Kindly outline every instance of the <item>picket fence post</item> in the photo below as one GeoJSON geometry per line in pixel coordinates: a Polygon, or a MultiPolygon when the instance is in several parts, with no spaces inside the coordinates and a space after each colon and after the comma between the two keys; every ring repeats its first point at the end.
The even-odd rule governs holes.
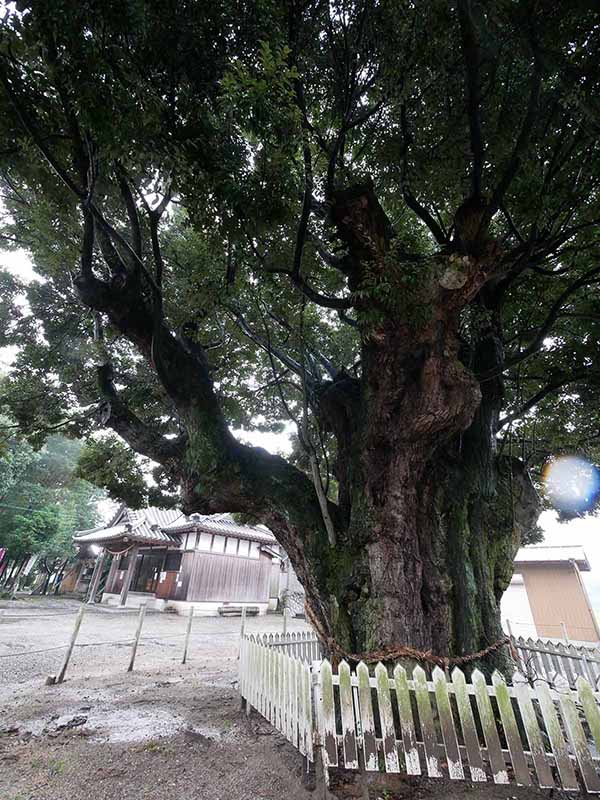
{"type": "Polygon", "coordinates": [[[56,685],[62,683],[64,680],[69,662],[75,645],[82,622],[85,610],[85,606],[82,605],[77,614],[74,627],[66,653],[58,676],[55,681],[56,685]]]}
{"type": "MultiPolygon", "coordinates": [[[[539,788],[600,793],[599,757],[600,745],[600,709],[597,684],[578,673],[575,689],[559,676],[552,678],[555,689],[545,679],[530,682],[517,671],[510,684],[499,671],[493,673],[490,684],[480,670],[474,670],[468,683],[462,670],[456,666],[449,677],[440,667],[434,668],[429,679],[422,666],[415,666],[409,679],[405,666],[378,663],[372,671],[362,661],[354,669],[343,659],[335,673],[328,659],[308,663],[300,643],[308,640],[302,636],[271,634],[242,640],[240,659],[240,690],[248,711],[251,705],[287,738],[315,768],[319,800],[332,799],[329,791],[330,769],[336,767],[362,773],[358,780],[365,781],[365,773],[379,771],[464,781],[532,786],[536,777],[539,788]]],[[[551,661],[543,662],[549,670],[551,661]]]]}
{"type": "Polygon", "coordinates": [[[146,611],[146,603],[141,603],[140,608],[137,626],[132,646],[130,660],[127,671],[129,672],[133,671],[134,664],[136,656],[141,633],[146,611]]]}
{"type": "Polygon", "coordinates": [[[187,657],[190,637],[191,633],[194,612],[194,608],[193,604],[190,608],[185,637],[183,655],[182,660],[182,664],[186,664],[187,657]]]}

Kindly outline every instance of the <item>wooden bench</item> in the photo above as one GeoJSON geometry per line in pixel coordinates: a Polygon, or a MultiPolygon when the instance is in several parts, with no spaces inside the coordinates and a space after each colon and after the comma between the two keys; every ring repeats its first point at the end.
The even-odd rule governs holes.
{"type": "MultiPolygon", "coordinates": [[[[225,605],[219,607],[218,610],[219,615],[224,616],[242,616],[242,606],[236,605],[225,605]]],[[[246,606],[246,616],[259,616],[259,606],[246,606]]]]}

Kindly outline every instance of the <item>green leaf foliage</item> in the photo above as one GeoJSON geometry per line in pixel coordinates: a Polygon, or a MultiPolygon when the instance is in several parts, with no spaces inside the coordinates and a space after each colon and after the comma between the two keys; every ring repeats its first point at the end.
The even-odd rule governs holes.
{"type": "Polygon", "coordinates": [[[108,436],[101,439],[89,439],[83,447],[79,455],[76,472],[77,476],[99,486],[105,487],[109,497],[124,502],[132,509],[137,509],[148,503],[148,488],[145,481],[143,468],[135,454],[115,436],[108,436]]]}

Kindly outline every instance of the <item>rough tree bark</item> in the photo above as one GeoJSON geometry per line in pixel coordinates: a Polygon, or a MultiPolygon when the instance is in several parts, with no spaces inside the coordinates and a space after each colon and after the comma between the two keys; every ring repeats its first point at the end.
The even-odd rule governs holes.
{"type": "Polygon", "coordinates": [[[536,494],[519,462],[495,453],[495,434],[502,397],[502,381],[498,375],[480,384],[474,375],[502,368],[502,350],[488,285],[501,270],[501,255],[493,242],[486,242],[472,219],[461,209],[463,241],[431,261],[414,265],[398,262],[383,212],[368,185],[339,194],[333,212],[341,236],[348,244],[352,260],[351,281],[362,300],[362,380],[344,379],[322,395],[323,412],[339,442],[340,515],[344,523],[321,590],[328,599],[330,623],[335,637],[349,652],[369,651],[391,644],[406,644],[438,654],[464,654],[481,650],[500,638],[499,600],[512,575],[512,561],[523,535],[534,526],[539,509],[536,494]],[[475,297],[486,323],[469,349],[460,341],[458,326],[460,314],[475,297]],[[373,301],[374,289],[385,282],[390,288],[381,302],[373,301]],[[465,236],[469,223],[475,235],[465,236]],[[360,293],[366,283],[372,291],[360,293]]]}

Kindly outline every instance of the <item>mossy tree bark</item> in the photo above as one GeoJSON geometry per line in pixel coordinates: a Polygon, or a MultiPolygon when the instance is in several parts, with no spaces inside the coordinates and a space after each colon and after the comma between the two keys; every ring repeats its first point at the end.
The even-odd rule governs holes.
{"type": "Polygon", "coordinates": [[[496,454],[495,437],[502,398],[502,351],[495,295],[487,286],[500,270],[501,257],[494,243],[478,238],[423,265],[398,264],[383,212],[367,185],[339,195],[333,213],[352,258],[351,280],[362,303],[362,378],[353,382],[346,375],[323,395],[323,414],[339,441],[337,474],[340,485],[340,512],[343,523],[322,592],[329,605],[329,617],[335,639],[350,652],[372,651],[396,642],[444,655],[477,652],[500,638],[499,600],[510,580],[513,559],[522,537],[534,524],[539,509],[533,488],[518,461],[496,454]],[[467,349],[458,334],[461,315],[476,296],[475,312],[481,318],[477,340],[467,349]],[[480,385],[476,374],[492,375],[480,385]]]}

